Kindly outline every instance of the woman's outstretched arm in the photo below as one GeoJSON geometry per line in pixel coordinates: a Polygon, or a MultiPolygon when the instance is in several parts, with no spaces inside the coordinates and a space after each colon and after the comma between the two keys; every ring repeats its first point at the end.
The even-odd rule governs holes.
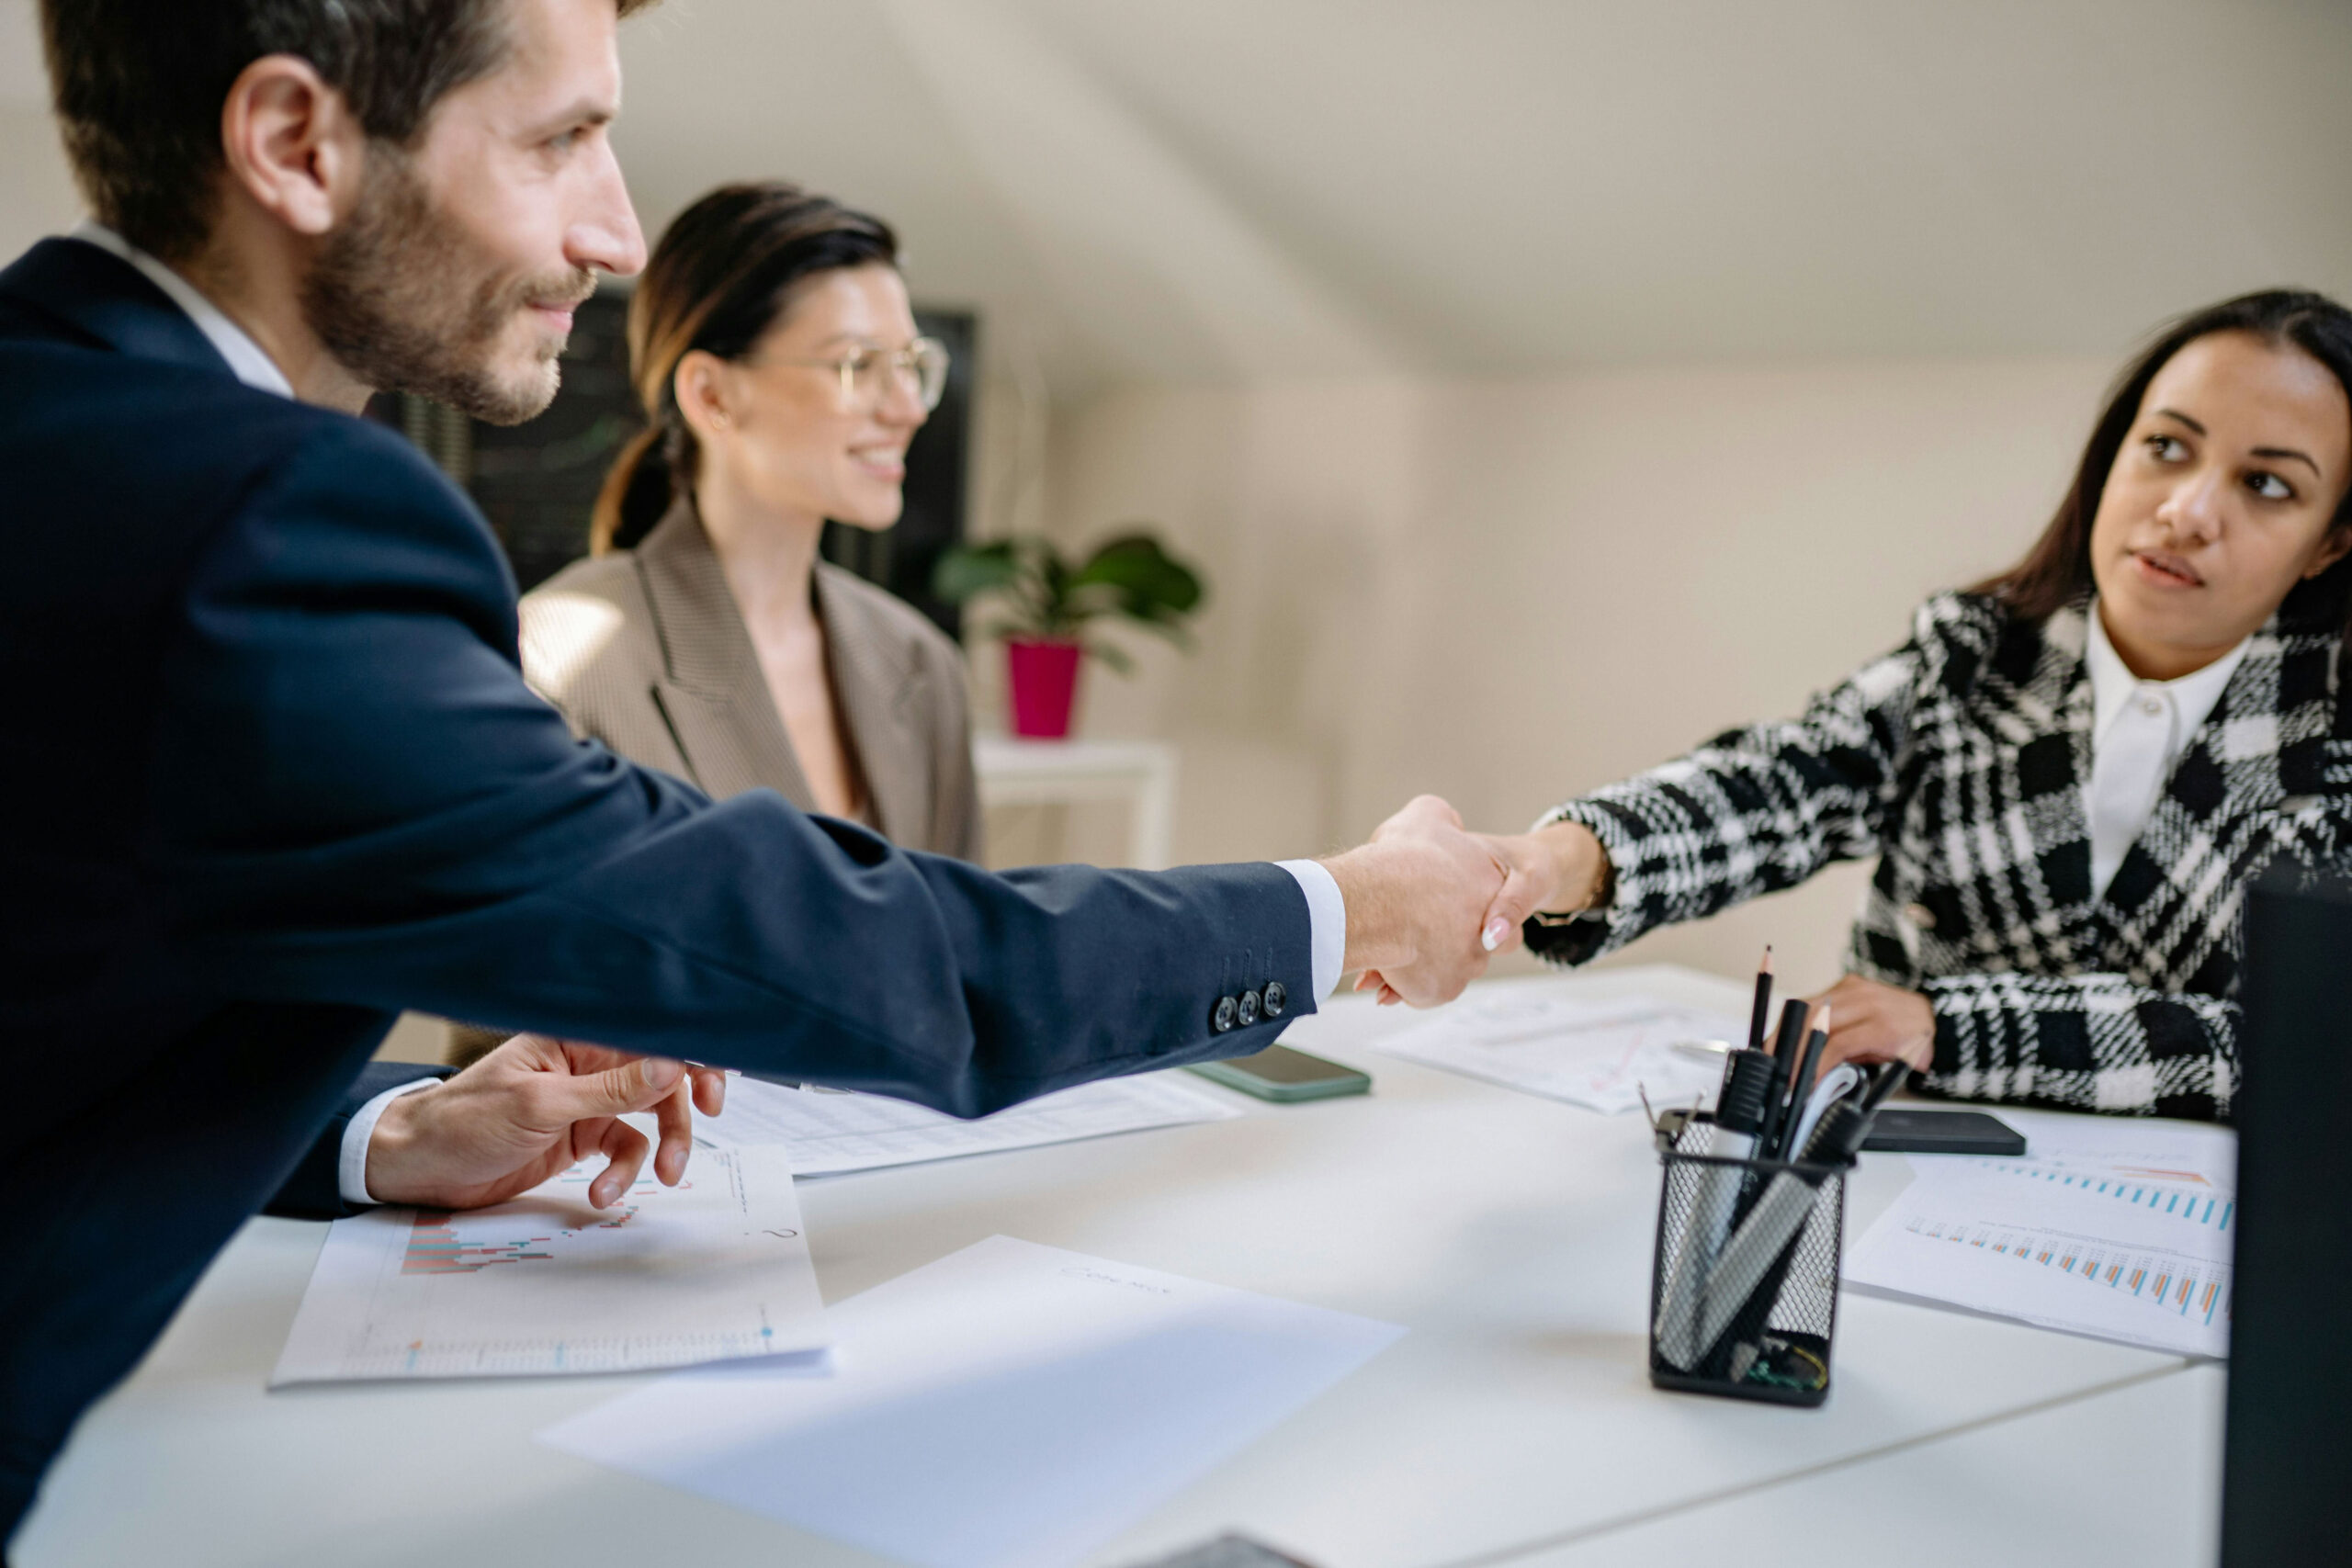
{"type": "MultiPolygon", "coordinates": [[[[1982,603],[1945,594],[1920,608],[1910,640],[1814,699],[1801,716],[1728,731],[1680,758],[1549,811],[1531,834],[1491,840],[1499,862],[1521,874],[1508,884],[1497,912],[1541,957],[1576,964],[1621,946],[1657,926],[1702,918],[1749,898],[1796,886],[1829,863],[1874,854],[1899,792],[1901,765],[1910,745],[1914,708],[1924,692],[1970,679],[1992,631],[1982,603]],[[1548,925],[1530,914],[1581,909],[1590,918],[1548,925]]],[[[1487,930],[1505,946],[1513,931],[1487,930]]]]}

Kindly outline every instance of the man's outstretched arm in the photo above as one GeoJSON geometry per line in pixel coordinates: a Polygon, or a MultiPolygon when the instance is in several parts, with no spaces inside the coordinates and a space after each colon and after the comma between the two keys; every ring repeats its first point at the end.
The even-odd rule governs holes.
{"type": "MultiPolygon", "coordinates": [[[[1314,1001],[1309,902],[1289,872],[1264,863],[1150,874],[1057,866],[1001,874],[898,849],[854,825],[807,816],[763,791],[713,806],[691,788],[575,739],[515,669],[511,584],[486,528],[442,479],[386,433],[339,423],[284,462],[197,564],[166,670],[156,769],[177,783],[158,804],[159,860],[209,970],[232,996],[401,1008],[899,1095],[967,1116],[1094,1077],[1257,1050],[1314,1001]]],[[[1350,961],[1395,966],[1418,1000],[1451,996],[1476,971],[1477,915],[1501,875],[1442,809],[1411,807],[1374,843],[1327,863],[1343,895],[1350,961]]]]}

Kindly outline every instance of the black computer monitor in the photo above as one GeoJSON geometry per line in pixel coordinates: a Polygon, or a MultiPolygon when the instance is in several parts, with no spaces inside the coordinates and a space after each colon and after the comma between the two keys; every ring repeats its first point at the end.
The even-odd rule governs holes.
{"type": "Polygon", "coordinates": [[[2352,1562],[2352,879],[2275,866],[2249,890],[2243,991],[2242,1081],[2233,1116],[2240,1133],[2239,1207],[2222,1511],[2222,1562],[2225,1568],[2352,1562]]]}

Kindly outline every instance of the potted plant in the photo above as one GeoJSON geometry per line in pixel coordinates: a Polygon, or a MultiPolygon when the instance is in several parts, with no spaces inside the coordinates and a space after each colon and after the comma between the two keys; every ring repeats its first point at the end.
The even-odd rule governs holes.
{"type": "Polygon", "coordinates": [[[1081,655],[1091,654],[1124,673],[1133,669],[1126,654],[1111,643],[1082,635],[1090,621],[1115,615],[1188,647],[1185,621],[1202,604],[1204,589],[1196,573],[1167,554],[1154,536],[1134,532],[1107,541],[1074,567],[1050,540],[1035,535],[956,547],[942,557],[934,572],[933,592],[958,604],[986,595],[999,596],[1002,615],[984,630],[1005,638],[1012,729],[1023,737],[1056,739],[1067,736],[1081,655]]]}

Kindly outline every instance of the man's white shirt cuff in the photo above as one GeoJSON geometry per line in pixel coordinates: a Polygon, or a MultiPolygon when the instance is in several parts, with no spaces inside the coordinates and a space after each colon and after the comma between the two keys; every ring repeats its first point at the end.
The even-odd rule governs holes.
{"type": "Polygon", "coordinates": [[[443,1080],[435,1077],[427,1077],[385,1090],[364,1104],[346,1125],[340,1147],[338,1171],[339,1194],[346,1204],[368,1207],[377,1201],[368,1194],[365,1179],[368,1145],[373,1132],[386,1108],[399,1097],[435,1086],[443,1080]]]}
{"type": "Polygon", "coordinates": [[[1347,935],[1347,919],[1344,897],[1333,875],[1318,862],[1310,859],[1275,862],[1297,882],[1309,908],[1311,933],[1310,969],[1314,996],[1318,1002],[1334,992],[1341,977],[1347,935]]]}

